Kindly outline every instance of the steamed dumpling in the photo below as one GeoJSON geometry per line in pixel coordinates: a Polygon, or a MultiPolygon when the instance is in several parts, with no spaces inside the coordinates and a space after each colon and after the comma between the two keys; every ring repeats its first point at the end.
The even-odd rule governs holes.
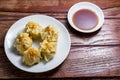
{"type": "Polygon", "coordinates": [[[30,66],[31,66],[40,62],[41,58],[40,52],[36,49],[31,47],[32,48],[30,48],[24,52],[22,61],[23,63],[24,64],[30,66]]]}
{"type": "Polygon", "coordinates": [[[38,23],[31,21],[27,23],[25,28],[25,32],[29,34],[31,38],[36,39],[40,39],[41,41],[41,37],[43,30],[42,28],[38,23]]]}
{"type": "Polygon", "coordinates": [[[41,44],[40,51],[42,56],[45,61],[50,61],[48,60],[52,59],[56,52],[56,44],[57,46],[56,42],[49,42],[46,40],[44,40],[41,44]]]}
{"type": "Polygon", "coordinates": [[[45,40],[46,40],[50,42],[57,42],[58,38],[58,30],[54,27],[50,25],[48,26],[44,29],[44,34],[43,32],[42,39],[45,40]]]}
{"type": "Polygon", "coordinates": [[[32,40],[27,33],[19,33],[14,43],[14,47],[21,53],[19,54],[23,54],[23,52],[32,46],[32,40]]]}

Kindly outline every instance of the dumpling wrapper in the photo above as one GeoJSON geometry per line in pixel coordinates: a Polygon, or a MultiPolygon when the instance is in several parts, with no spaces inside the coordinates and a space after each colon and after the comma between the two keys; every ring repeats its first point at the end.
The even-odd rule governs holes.
{"type": "Polygon", "coordinates": [[[29,21],[26,25],[25,30],[24,31],[29,34],[29,36],[33,39],[40,39],[41,42],[42,40],[41,35],[42,37],[43,30],[42,25],[41,27],[38,23],[31,21],[29,21]]]}
{"type": "Polygon", "coordinates": [[[36,49],[31,47],[32,48],[30,48],[24,52],[22,61],[23,63],[24,64],[28,66],[31,66],[40,62],[41,58],[40,52],[36,49]]]}
{"type": "Polygon", "coordinates": [[[43,40],[46,40],[50,42],[57,42],[58,38],[58,31],[54,26],[50,25],[48,26],[44,29],[44,31],[42,37],[43,40]]]}
{"type": "Polygon", "coordinates": [[[41,55],[45,61],[48,61],[53,58],[53,57],[56,53],[56,49],[57,43],[55,42],[49,42],[46,40],[45,40],[40,44],[41,48],[40,46],[40,51],[41,55]]]}
{"type": "Polygon", "coordinates": [[[19,51],[22,56],[23,52],[32,46],[32,40],[29,36],[29,34],[25,33],[19,33],[14,43],[14,47],[19,51]]]}

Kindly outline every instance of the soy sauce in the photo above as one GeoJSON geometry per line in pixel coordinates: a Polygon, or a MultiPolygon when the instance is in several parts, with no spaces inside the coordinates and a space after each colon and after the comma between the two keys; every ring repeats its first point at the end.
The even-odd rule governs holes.
{"type": "Polygon", "coordinates": [[[86,9],[80,9],[82,10],[77,10],[79,11],[75,12],[72,18],[72,20],[75,26],[79,28],[79,29],[86,30],[90,30],[96,27],[98,23],[98,17],[93,11],[86,9]]]}

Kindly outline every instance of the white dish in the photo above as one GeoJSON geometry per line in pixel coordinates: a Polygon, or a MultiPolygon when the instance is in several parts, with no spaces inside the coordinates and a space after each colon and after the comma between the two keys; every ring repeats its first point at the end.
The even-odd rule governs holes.
{"type": "Polygon", "coordinates": [[[60,65],[66,58],[68,56],[71,44],[70,36],[69,33],[63,24],[57,20],[49,16],[41,15],[31,15],[33,16],[28,16],[21,19],[14,23],[10,28],[7,33],[5,38],[4,45],[5,51],[8,58],[13,65],[20,69],[28,72],[37,73],[45,72],[53,69],[60,65]],[[13,46],[15,39],[18,33],[18,32],[22,32],[24,30],[26,23],[30,22],[28,21],[34,21],[38,23],[44,27],[46,27],[48,25],[55,25],[53,26],[57,27],[58,31],[59,31],[59,35],[57,49],[56,53],[53,59],[46,63],[42,62],[38,63],[38,64],[31,67],[27,67],[22,64],[21,61],[22,57],[19,55],[17,55],[17,51],[16,50],[13,46]]]}
{"type": "Polygon", "coordinates": [[[68,12],[67,19],[68,17],[68,21],[72,27],[76,30],[80,32],[87,33],[89,33],[94,32],[101,28],[104,22],[104,15],[102,9],[101,9],[96,5],[92,3],[88,2],[80,2],[78,3],[77,3],[70,8],[68,12]],[[97,26],[94,28],[90,30],[83,30],[76,27],[73,23],[72,18],[75,12],[76,12],[81,9],[88,9],[94,12],[95,12],[98,17],[98,21],[99,19],[97,26]]]}

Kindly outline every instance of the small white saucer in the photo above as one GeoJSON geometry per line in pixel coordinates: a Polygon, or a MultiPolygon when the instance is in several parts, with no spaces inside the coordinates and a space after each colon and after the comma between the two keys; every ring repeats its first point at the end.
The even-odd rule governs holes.
{"type": "Polygon", "coordinates": [[[95,32],[96,31],[101,28],[104,22],[104,15],[102,9],[96,5],[92,3],[88,2],[80,2],[78,3],[77,3],[74,5],[69,9],[67,17],[68,19],[69,24],[76,30],[80,32],[87,33],[95,32]],[[88,30],[83,30],[76,27],[73,23],[72,18],[75,12],[76,12],[81,9],[88,9],[94,12],[95,12],[98,17],[98,23],[96,27],[92,29],[88,30]]]}

